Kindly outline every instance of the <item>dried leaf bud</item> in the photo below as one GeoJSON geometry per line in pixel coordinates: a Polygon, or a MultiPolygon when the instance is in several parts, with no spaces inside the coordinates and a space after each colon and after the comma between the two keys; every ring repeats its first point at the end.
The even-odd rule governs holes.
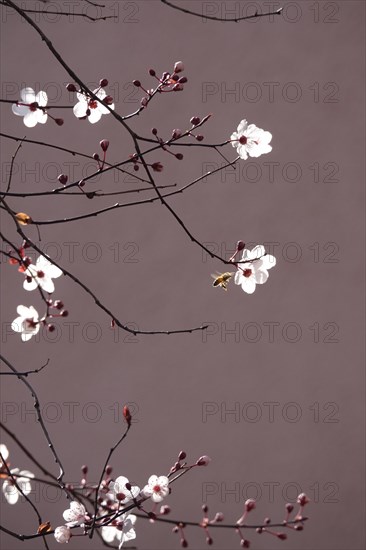
{"type": "Polygon", "coordinates": [[[32,220],[30,216],[25,213],[20,212],[15,215],[15,217],[20,225],[27,225],[32,223],[32,220]]]}
{"type": "Polygon", "coordinates": [[[255,509],[256,505],[256,503],[254,499],[247,499],[245,503],[245,508],[247,512],[249,512],[254,509],[255,509]]]}
{"type": "Polygon", "coordinates": [[[66,89],[70,92],[76,92],[77,90],[76,86],[72,83],[68,83],[66,87],[66,89]]]}
{"type": "Polygon", "coordinates": [[[58,176],[58,180],[62,185],[66,185],[68,180],[68,176],[65,174],[61,174],[58,176]]]}
{"type": "Polygon", "coordinates": [[[104,139],[100,141],[100,146],[104,153],[105,152],[106,152],[109,146],[109,141],[106,139],[104,139]]]}
{"type": "Polygon", "coordinates": [[[43,534],[51,530],[51,524],[48,520],[47,522],[41,523],[38,528],[37,531],[38,534],[43,534]]]}
{"type": "Polygon", "coordinates": [[[129,427],[131,426],[131,421],[132,419],[130,411],[128,406],[126,404],[123,408],[123,415],[129,427]]]}
{"type": "Polygon", "coordinates": [[[178,456],[178,460],[181,461],[185,459],[186,457],[187,456],[185,451],[181,451],[178,456]]]}
{"type": "Polygon", "coordinates": [[[182,61],[179,61],[175,63],[174,67],[174,71],[175,73],[179,73],[184,71],[184,65],[182,61]]]}
{"type": "Polygon", "coordinates": [[[106,87],[107,85],[108,87],[108,80],[105,78],[104,78],[100,80],[99,85],[102,88],[106,87]]]}

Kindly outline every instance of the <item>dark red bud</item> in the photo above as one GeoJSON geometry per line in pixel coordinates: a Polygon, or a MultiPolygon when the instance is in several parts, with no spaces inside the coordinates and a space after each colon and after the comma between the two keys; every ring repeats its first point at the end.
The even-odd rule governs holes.
{"type": "Polygon", "coordinates": [[[72,83],[68,83],[66,87],[66,89],[70,92],[76,92],[77,90],[76,86],[72,83]]]}
{"type": "Polygon", "coordinates": [[[107,85],[108,87],[108,80],[105,78],[104,78],[100,80],[99,85],[102,88],[106,87],[107,85]]]}

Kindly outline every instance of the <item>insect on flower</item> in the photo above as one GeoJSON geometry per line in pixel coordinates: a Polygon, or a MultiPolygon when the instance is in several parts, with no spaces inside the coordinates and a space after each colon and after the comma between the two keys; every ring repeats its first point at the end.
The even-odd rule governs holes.
{"type": "Polygon", "coordinates": [[[225,290],[226,292],[227,288],[227,285],[229,281],[233,274],[234,273],[226,272],[225,273],[219,274],[212,274],[211,276],[215,279],[212,286],[216,287],[219,286],[225,290]]]}

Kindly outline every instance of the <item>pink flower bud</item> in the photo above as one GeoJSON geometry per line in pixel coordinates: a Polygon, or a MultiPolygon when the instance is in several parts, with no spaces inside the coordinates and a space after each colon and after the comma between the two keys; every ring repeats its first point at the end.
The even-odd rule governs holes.
{"type": "Polygon", "coordinates": [[[245,508],[248,513],[256,507],[256,503],[254,499],[247,499],[245,503],[245,508]]]}
{"type": "Polygon", "coordinates": [[[156,162],[151,165],[151,166],[153,170],[153,171],[158,172],[162,172],[163,170],[163,166],[160,162],[156,162]]]}
{"type": "Polygon", "coordinates": [[[63,185],[66,185],[68,180],[68,176],[64,174],[60,174],[58,177],[58,181],[63,185]]]}
{"type": "Polygon", "coordinates": [[[100,141],[100,145],[102,150],[104,151],[102,152],[106,152],[109,146],[109,141],[106,139],[104,139],[100,141]]]}
{"type": "Polygon", "coordinates": [[[210,463],[211,459],[206,455],[204,455],[199,458],[196,463],[197,466],[206,466],[210,463]]]}
{"type": "Polygon", "coordinates": [[[174,71],[175,73],[179,73],[184,71],[184,65],[182,61],[179,61],[175,63],[174,67],[174,71]]]}
{"type": "Polygon", "coordinates": [[[71,537],[71,532],[70,528],[64,525],[60,526],[55,529],[54,536],[57,542],[62,544],[64,543],[68,543],[71,537]]]}
{"type": "Polygon", "coordinates": [[[301,493],[297,498],[297,503],[301,505],[299,506],[305,506],[310,500],[305,493],[301,493]]]}

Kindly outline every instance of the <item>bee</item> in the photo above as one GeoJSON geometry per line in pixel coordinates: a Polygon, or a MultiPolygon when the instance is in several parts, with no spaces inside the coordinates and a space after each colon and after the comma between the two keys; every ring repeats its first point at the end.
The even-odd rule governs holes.
{"type": "Polygon", "coordinates": [[[234,273],[226,272],[225,273],[219,274],[212,274],[211,276],[215,279],[213,283],[214,288],[215,287],[219,286],[222,288],[226,291],[227,289],[227,285],[229,281],[233,274],[234,273]]]}

